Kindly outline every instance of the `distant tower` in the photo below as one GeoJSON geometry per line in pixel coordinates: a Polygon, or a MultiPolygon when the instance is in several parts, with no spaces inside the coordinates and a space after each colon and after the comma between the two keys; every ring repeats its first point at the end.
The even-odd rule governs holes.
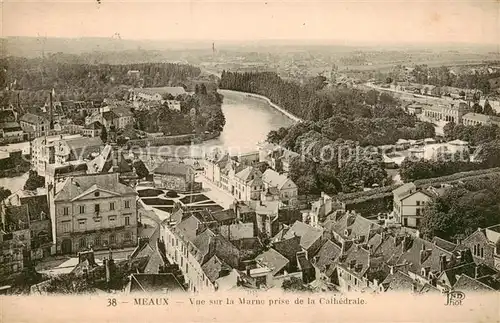
{"type": "Polygon", "coordinates": [[[213,56],[215,56],[216,52],[215,45],[214,41],[212,44],[212,48],[213,56]]]}

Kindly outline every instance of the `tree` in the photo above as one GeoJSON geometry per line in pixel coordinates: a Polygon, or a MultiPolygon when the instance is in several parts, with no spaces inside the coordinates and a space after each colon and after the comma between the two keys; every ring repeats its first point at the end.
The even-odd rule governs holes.
{"type": "Polygon", "coordinates": [[[291,276],[289,279],[285,279],[282,284],[282,288],[284,291],[291,292],[312,292],[312,288],[304,284],[300,278],[291,276]]]}
{"type": "Polygon", "coordinates": [[[496,167],[500,167],[500,139],[486,143],[478,147],[478,150],[476,154],[476,158],[482,163],[484,167],[489,168],[496,167]]]}
{"type": "Polygon", "coordinates": [[[0,201],[2,201],[11,195],[13,193],[10,190],[3,187],[0,187],[0,201]]]}
{"type": "Polygon", "coordinates": [[[84,276],[78,276],[72,273],[67,274],[62,274],[54,277],[50,279],[47,287],[46,288],[47,293],[60,294],[84,294],[95,293],[95,289],[84,276]]]}
{"type": "Polygon", "coordinates": [[[483,228],[496,224],[500,222],[500,214],[498,210],[500,206],[500,191],[498,188],[498,178],[495,179],[475,180],[462,186],[451,187],[441,196],[434,199],[424,210],[423,215],[423,219],[420,230],[425,237],[429,239],[436,236],[449,240],[453,240],[464,235],[469,235],[480,227],[483,228]]]}
{"type": "Polygon", "coordinates": [[[28,190],[33,191],[37,189],[37,188],[41,188],[45,186],[45,178],[40,176],[39,176],[37,172],[33,170],[31,170],[30,169],[28,178],[24,186],[24,190],[28,190]]]}
{"type": "Polygon", "coordinates": [[[487,115],[494,116],[495,114],[495,112],[491,106],[488,100],[486,98],[483,109],[483,113],[487,115]]]}
{"type": "Polygon", "coordinates": [[[105,126],[103,124],[101,127],[101,132],[100,137],[103,143],[106,143],[107,141],[107,131],[105,126]]]}
{"type": "Polygon", "coordinates": [[[139,160],[134,161],[133,166],[135,169],[136,174],[138,175],[140,179],[145,178],[149,175],[149,171],[142,160],[138,159],[139,160]]]}
{"type": "Polygon", "coordinates": [[[483,109],[476,101],[472,107],[473,112],[476,113],[482,114],[483,113],[483,109]]]}

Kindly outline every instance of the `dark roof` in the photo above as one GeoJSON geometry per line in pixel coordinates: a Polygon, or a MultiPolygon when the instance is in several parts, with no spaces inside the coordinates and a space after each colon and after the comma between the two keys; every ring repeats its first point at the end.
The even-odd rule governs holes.
{"type": "Polygon", "coordinates": [[[443,239],[438,237],[435,237],[432,239],[432,243],[441,248],[451,252],[451,251],[456,250],[454,249],[458,246],[456,244],[443,239]]]}
{"type": "Polygon", "coordinates": [[[210,281],[214,282],[218,279],[225,276],[224,273],[228,273],[233,269],[218,257],[216,256],[212,256],[206,263],[202,265],[202,269],[205,274],[210,281]]]}
{"type": "Polygon", "coordinates": [[[213,218],[217,221],[220,222],[222,222],[236,219],[236,215],[234,211],[235,210],[229,209],[225,210],[223,210],[215,212],[212,213],[213,218]]]}
{"type": "Polygon", "coordinates": [[[461,291],[493,291],[494,289],[479,281],[470,277],[465,274],[462,274],[458,279],[453,287],[454,290],[461,291]]]}
{"type": "Polygon", "coordinates": [[[103,143],[100,137],[82,137],[80,138],[66,139],[65,141],[69,147],[73,150],[79,150],[86,149],[86,150],[90,147],[99,147],[103,145],[103,143]]]}
{"type": "Polygon", "coordinates": [[[56,195],[55,200],[58,201],[70,200],[86,192],[89,192],[95,189],[102,189],[116,193],[120,195],[136,195],[135,190],[130,187],[119,182],[119,173],[109,173],[107,174],[97,174],[78,176],[71,177],[66,180],[61,190],[56,195]]]}
{"type": "Polygon", "coordinates": [[[21,126],[16,122],[2,122],[4,123],[0,123],[0,129],[3,129],[4,132],[14,131],[18,131],[22,130],[21,126]]]}
{"type": "Polygon", "coordinates": [[[103,118],[108,121],[111,122],[118,117],[111,109],[110,111],[106,111],[102,113],[103,118]]]}
{"type": "Polygon", "coordinates": [[[274,275],[284,268],[289,264],[289,260],[277,251],[275,249],[271,248],[271,249],[256,257],[257,262],[262,265],[266,266],[272,270],[272,274],[274,275]]]}
{"type": "Polygon", "coordinates": [[[301,247],[307,250],[317,241],[322,238],[323,230],[318,228],[315,228],[305,223],[300,221],[296,221],[288,230],[283,229],[287,231],[283,233],[283,239],[287,239],[291,238],[295,236],[300,236],[300,243],[301,247]]]}
{"type": "Polygon", "coordinates": [[[296,258],[297,252],[303,251],[300,245],[300,238],[301,237],[297,236],[294,237],[276,242],[273,243],[273,248],[278,252],[285,257],[292,263],[296,263],[296,258]]]}
{"type": "Polygon", "coordinates": [[[337,259],[341,253],[341,248],[334,243],[330,240],[327,240],[323,245],[316,255],[316,260],[315,265],[322,271],[326,270],[327,265],[335,263],[337,259]]]}
{"type": "Polygon", "coordinates": [[[184,176],[188,175],[189,173],[193,171],[191,166],[187,164],[176,162],[166,161],[156,168],[153,172],[159,174],[173,175],[184,176]]]}
{"type": "Polygon", "coordinates": [[[169,273],[153,274],[141,273],[143,274],[132,274],[130,277],[129,292],[149,293],[154,292],[162,292],[166,290],[170,292],[175,291],[186,291],[182,285],[173,274],[169,273]]]}
{"type": "Polygon", "coordinates": [[[113,107],[112,110],[115,115],[119,117],[128,117],[133,116],[133,114],[130,109],[130,108],[123,106],[116,106],[118,107],[113,107]]]}
{"type": "Polygon", "coordinates": [[[297,255],[297,261],[301,269],[301,270],[305,270],[310,269],[312,268],[312,264],[310,262],[307,258],[305,253],[300,253],[302,254],[297,255]]]}
{"type": "Polygon", "coordinates": [[[3,122],[14,122],[15,120],[15,115],[14,111],[9,109],[5,110],[0,109],[0,123],[3,122]]]}
{"type": "Polygon", "coordinates": [[[98,130],[100,130],[101,129],[103,125],[98,121],[94,121],[94,122],[85,126],[85,129],[98,130]]]}

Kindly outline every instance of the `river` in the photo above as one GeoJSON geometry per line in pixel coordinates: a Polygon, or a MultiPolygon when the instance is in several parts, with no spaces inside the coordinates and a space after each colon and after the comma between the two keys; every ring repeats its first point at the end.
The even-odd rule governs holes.
{"type": "Polygon", "coordinates": [[[226,123],[222,133],[217,139],[206,141],[202,143],[189,146],[173,146],[151,147],[147,148],[150,152],[170,156],[194,156],[199,157],[203,155],[216,147],[228,151],[233,155],[254,151],[257,149],[256,144],[266,139],[268,132],[283,127],[289,127],[295,122],[269,105],[265,100],[249,96],[244,93],[227,90],[219,90],[220,93],[224,95],[224,100],[222,106],[222,110],[226,119],[226,123]]]}

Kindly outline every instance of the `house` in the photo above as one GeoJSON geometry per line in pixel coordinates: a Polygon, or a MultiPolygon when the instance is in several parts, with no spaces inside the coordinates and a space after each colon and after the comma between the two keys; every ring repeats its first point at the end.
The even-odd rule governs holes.
{"type": "Polygon", "coordinates": [[[166,256],[170,262],[178,265],[184,276],[189,291],[196,292],[224,290],[232,288],[236,286],[239,279],[239,275],[235,269],[239,266],[239,252],[237,248],[226,239],[206,226],[200,218],[193,214],[185,216],[174,221],[170,220],[162,222],[161,227],[161,235],[166,247],[166,256]]]}
{"type": "MultiPolygon", "coordinates": [[[[1,212],[5,221],[3,223],[9,222],[9,218],[10,208],[18,208],[24,212],[16,214],[19,215],[27,211],[28,216],[22,215],[23,222],[27,222],[29,232],[25,232],[23,241],[25,241],[30,252],[30,256],[32,260],[40,259],[46,256],[50,255],[52,245],[51,230],[52,229],[49,213],[49,209],[46,192],[45,188],[39,188],[35,191],[31,191],[21,190],[14,193],[5,199],[1,207],[1,212]]],[[[7,223],[4,230],[9,228],[7,223]]],[[[13,222],[19,221],[19,218],[13,222]]],[[[10,221],[14,220],[10,217],[10,221]]]]}
{"type": "Polygon", "coordinates": [[[312,263],[316,271],[315,276],[328,284],[333,284],[338,285],[337,274],[337,266],[338,260],[341,254],[341,247],[336,244],[330,240],[328,238],[323,244],[316,255],[312,259],[312,263]]]}
{"type": "Polygon", "coordinates": [[[182,192],[186,192],[192,190],[196,188],[195,175],[195,170],[191,165],[185,164],[181,162],[176,162],[166,161],[162,164],[153,170],[153,179],[155,187],[158,187],[177,191],[182,192]]]}
{"type": "Polygon", "coordinates": [[[153,88],[138,88],[131,90],[132,94],[133,101],[139,100],[152,101],[161,101],[167,96],[177,97],[177,96],[186,94],[185,88],[181,87],[155,87],[153,88]]]}
{"type": "Polygon", "coordinates": [[[50,129],[50,123],[48,119],[42,116],[37,115],[30,113],[26,113],[20,118],[19,123],[21,127],[24,132],[29,134],[31,138],[39,137],[46,134],[50,129]]]}
{"type": "Polygon", "coordinates": [[[53,242],[56,246],[56,253],[69,254],[79,251],[83,251],[90,247],[94,249],[109,248],[119,248],[135,246],[137,241],[137,225],[136,192],[131,188],[119,182],[119,177],[117,173],[106,173],[78,176],[74,176],[48,183],[48,190],[53,242]]]}
{"type": "Polygon", "coordinates": [[[483,125],[500,125],[500,122],[498,118],[493,116],[489,116],[487,115],[470,112],[469,112],[462,117],[462,121],[464,125],[468,126],[483,125]]]}
{"type": "Polygon", "coordinates": [[[262,180],[262,174],[256,167],[249,166],[234,175],[234,187],[233,196],[239,200],[244,201],[253,200],[257,200],[260,198],[260,194],[264,187],[264,184],[262,180]]]}
{"type": "Polygon", "coordinates": [[[94,122],[85,126],[84,127],[82,131],[84,136],[89,137],[99,137],[101,134],[103,125],[98,121],[94,121],[94,122]]]}
{"type": "Polygon", "coordinates": [[[300,246],[304,252],[305,250],[307,258],[312,258],[320,248],[322,246],[323,228],[315,228],[300,221],[296,221],[291,227],[282,229],[277,235],[273,237],[273,242],[278,242],[284,240],[290,239],[294,237],[300,237],[300,246]]]}
{"type": "Polygon", "coordinates": [[[29,215],[27,205],[15,206],[7,206],[2,205],[1,219],[2,221],[0,231],[0,243],[1,251],[0,272],[2,277],[7,277],[11,274],[19,273],[22,269],[29,264],[30,242],[29,215]]]}
{"type": "Polygon", "coordinates": [[[285,175],[281,175],[275,171],[271,169],[267,169],[262,176],[262,180],[266,189],[270,187],[274,187],[278,189],[280,197],[281,202],[290,205],[295,205],[297,201],[298,195],[298,189],[296,184],[289,178],[285,175]]]}
{"type": "Polygon", "coordinates": [[[19,123],[15,122],[4,122],[0,123],[0,142],[3,143],[13,143],[20,142],[24,140],[24,133],[19,123]]]}
{"type": "Polygon", "coordinates": [[[431,193],[425,190],[416,190],[415,186],[409,183],[393,191],[394,199],[393,211],[397,221],[406,227],[419,228],[423,215],[423,210],[426,204],[428,204],[432,199],[431,193]]]}
{"type": "Polygon", "coordinates": [[[112,121],[112,124],[115,125],[116,129],[123,129],[129,125],[133,124],[134,121],[133,114],[129,108],[125,106],[115,106],[117,107],[112,107],[111,111],[115,117],[112,121]]]}
{"type": "Polygon", "coordinates": [[[333,202],[332,198],[323,192],[322,191],[319,199],[311,203],[311,210],[306,214],[307,220],[306,218],[307,223],[313,227],[319,227],[319,222],[324,220],[326,216],[332,212],[333,208],[333,202]]]}
{"type": "Polygon", "coordinates": [[[249,205],[251,209],[255,212],[255,221],[257,232],[266,236],[271,237],[278,232],[279,228],[278,218],[279,214],[279,210],[281,203],[280,201],[249,201],[249,205]]]}
{"type": "Polygon", "coordinates": [[[78,138],[72,138],[55,140],[52,144],[45,147],[46,156],[46,160],[48,159],[50,165],[53,159],[55,164],[65,164],[66,162],[73,161],[91,159],[98,155],[102,151],[103,143],[100,137],[94,137],[90,138],[86,137],[80,137],[78,138]]]}
{"type": "Polygon", "coordinates": [[[477,230],[462,241],[462,245],[468,247],[472,252],[472,256],[477,263],[481,263],[500,270],[500,224],[483,229],[479,227],[477,230]]]}

